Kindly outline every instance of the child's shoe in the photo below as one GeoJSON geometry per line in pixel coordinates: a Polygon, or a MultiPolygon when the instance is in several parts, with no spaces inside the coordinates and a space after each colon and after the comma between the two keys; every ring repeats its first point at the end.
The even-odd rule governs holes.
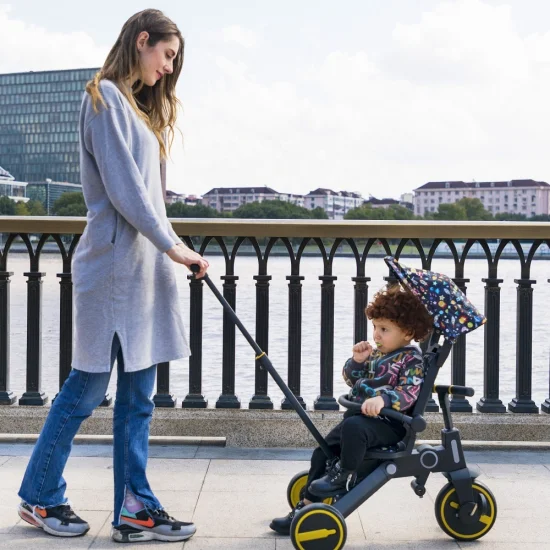
{"type": "Polygon", "coordinates": [[[297,511],[303,508],[305,505],[301,499],[298,503],[293,510],[291,510],[287,516],[282,517],[273,519],[270,524],[270,528],[279,534],[289,536],[290,534],[290,527],[293,519],[297,511]]]}
{"type": "Polygon", "coordinates": [[[346,470],[341,467],[340,461],[338,461],[330,468],[326,475],[319,479],[311,482],[309,486],[310,493],[318,497],[327,498],[325,497],[340,495],[348,491],[354,484],[356,472],[352,470],[346,470]]]}
{"type": "Polygon", "coordinates": [[[69,504],[60,505],[55,507],[45,508],[36,506],[32,506],[22,500],[18,509],[18,515],[26,522],[43,530],[48,534],[60,537],[72,537],[81,536],[88,532],[90,528],[89,524],[76,515],[69,504]]]}
{"type": "Polygon", "coordinates": [[[196,527],[193,523],[181,522],[168,515],[165,510],[158,510],[150,512],[144,508],[136,513],[130,513],[123,507],[120,519],[121,525],[111,528],[111,537],[114,542],[131,543],[155,540],[164,541],[181,541],[186,540],[193,536],[196,531],[196,527]]]}

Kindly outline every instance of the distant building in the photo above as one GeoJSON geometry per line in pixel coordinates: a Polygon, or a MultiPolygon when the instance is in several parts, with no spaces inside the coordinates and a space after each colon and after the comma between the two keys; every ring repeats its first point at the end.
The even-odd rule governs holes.
{"type": "Polygon", "coordinates": [[[262,202],[266,200],[273,200],[280,199],[280,193],[268,187],[232,187],[226,188],[222,187],[218,187],[212,189],[203,195],[201,200],[202,204],[211,207],[221,213],[232,212],[242,205],[254,202],[262,202]]]}
{"type": "Polygon", "coordinates": [[[15,179],[24,182],[52,180],[80,184],[80,176],[78,122],[81,103],[86,83],[94,76],[98,69],[86,69],[0,74],[0,164],[13,175],[15,179]]]}
{"type": "Polygon", "coordinates": [[[179,202],[184,203],[185,203],[186,195],[182,194],[179,194],[173,191],[167,189],[166,194],[166,198],[165,200],[166,204],[174,204],[179,202]]]}
{"type": "Polygon", "coordinates": [[[406,202],[402,200],[398,200],[391,198],[387,198],[379,199],[372,196],[368,200],[364,201],[363,205],[368,205],[374,208],[387,208],[392,205],[401,206],[407,208],[412,211],[413,207],[412,201],[410,202],[406,202]]]}
{"type": "Polygon", "coordinates": [[[550,215],[550,185],[544,182],[529,179],[492,182],[466,182],[460,181],[438,182],[429,182],[414,190],[414,213],[422,217],[428,212],[437,212],[440,204],[452,204],[465,197],[478,199],[482,202],[485,209],[495,215],[501,213],[523,214],[528,218],[537,215],[550,215]]]}
{"type": "Polygon", "coordinates": [[[71,192],[82,192],[82,185],[63,182],[54,182],[48,179],[44,182],[35,182],[27,184],[27,197],[32,200],[37,200],[41,202],[46,210],[47,214],[51,214],[52,207],[56,200],[61,197],[64,193],[71,192]]]}
{"type": "Polygon", "coordinates": [[[330,189],[322,188],[318,188],[308,193],[304,198],[304,207],[312,210],[319,207],[326,211],[329,219],[342,220],[347,212],[352,209],[361,206],[365,200],[359,193],[343,191],[337,192],[330,189]]]}
{"type": "Polygon", "coordinates": [[[297,206],[304,207],[305,199],[304,195],[294,194],[280,193],[278,198],[282,201],[287,202],[288,202],[297,206]]]}
{"type": "Polygon", "coordinates": [[[15,181],[15,178],[6,170],[0,166],[0,196],[6,196],[16,202],[26,202],[29,200],[26,196],[26,191],[27,183],[15,181]]]}

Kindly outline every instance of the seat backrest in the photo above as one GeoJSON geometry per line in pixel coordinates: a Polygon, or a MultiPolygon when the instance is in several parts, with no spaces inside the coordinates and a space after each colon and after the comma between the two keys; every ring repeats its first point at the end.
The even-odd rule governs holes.
{"type": "Polygon", "coordinates": [[[453,346],[446,339],[441,345],[440,340],[440,333],[433,331],[429,340],[423,346],[423,360],[424,378],[420,394],[411,412],[411,416],[424,414],[427,405],[432,395],[435,382],[439,369],[445,362],[453,346]]]}

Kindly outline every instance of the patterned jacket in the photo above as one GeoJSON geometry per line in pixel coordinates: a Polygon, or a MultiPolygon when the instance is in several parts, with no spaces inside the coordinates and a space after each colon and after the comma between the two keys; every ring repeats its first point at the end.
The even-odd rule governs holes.
{"type": "Polygon", "coordinates": [[[351,358],[346,361],[343,370],[343,378],[351,388],[349,396],[350,400],[362,403],[368,398],[380,396],[384,399],[385,407],[390,407],[398,411],[405,411],[413,406],[419,395],[424,376],[423,367],[422,353],[419,347],[415,345],[409,345],[384,355],[376,349],[364,363],[357,363],[351,358]]]}

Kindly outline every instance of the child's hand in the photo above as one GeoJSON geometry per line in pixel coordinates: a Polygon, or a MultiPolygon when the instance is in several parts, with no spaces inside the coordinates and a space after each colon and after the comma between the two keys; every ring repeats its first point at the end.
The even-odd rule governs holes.
{"type": "Polygon", "coordinates": [[[362,341],[352,346],[353,356],[353,360],[358,363],[364,363],[372,353],[373,349],[371,345],[368,341],[362,341]]]}
{"type": "Polygon", "coordinates": [[[361,407],[361,412],[363,415],[375,417],[380,413],[380,410],[385,406],[384,400],[381,396],[377,396],[372,398],[366,399],[363,403],[361,407]]]}

